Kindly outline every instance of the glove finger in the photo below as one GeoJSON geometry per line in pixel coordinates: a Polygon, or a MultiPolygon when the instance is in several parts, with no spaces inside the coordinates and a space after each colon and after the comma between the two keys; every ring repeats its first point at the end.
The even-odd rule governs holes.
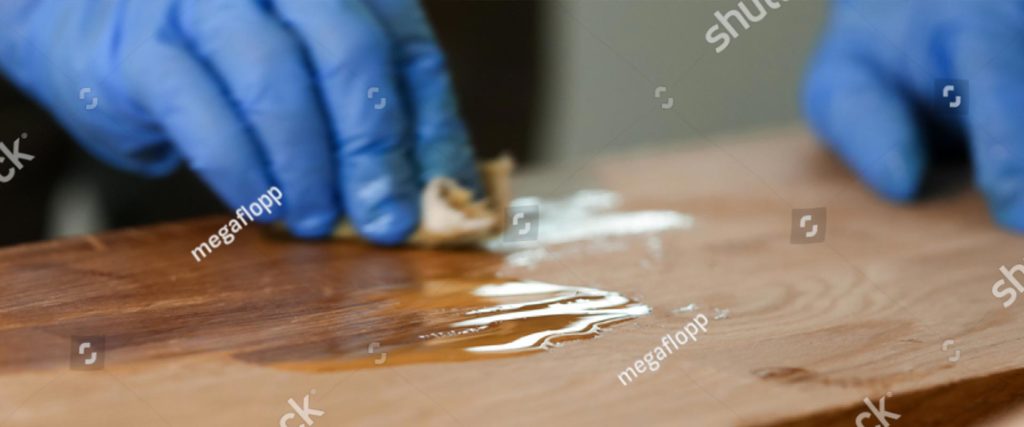
{"type": "Polygon", "coordinates": [[[306,237],[321,237],[331,232],[339,213],[338,200],[331,156],[330,134],[324,121],[325,116],[319,105],[311,72],[303,62],[301,46],[282,25],[253,2],[232,0],[206,0],[185,3],[180,14],[181,27],[190,44],[214,71],[234,102],[235,109],[252,131],[262,150],[273,176],[285,196],[284,208],[286,223],[295,235],[306,237]]]}
{"type": "Polygon", "coordinates": [[[1008,10],[1004,13],[981,16],[963,15],[962,24],[969,27],[947,33],[947,45],[953,72],[970,86],[966,94],[966,130],[970,144],[975,182],[985,195],[993,216],[1002,226],[1024,233],[1024,157],[1024,121],[1020,121],[1020,112],[1024,110],[1024,62],[1024,41],[1020,37],[1019,26],[1014,26],[1006,20],[992,18],[1013,16],[1020,23],[1021,11],[1008,10]]]}
{"type": "Polygon", "coordinates": [[[339,177],[346,213],[362,236],[378,244],[396,244],[402,242],[415,229],[419,216],[419,188],[403,101],[400,96],[391,43],[375,17],[358,1],[321,2],[277,0],[274,4],[275,11],[292,29],[304,43],[316,71],[322,97],[333,127],[340,166],[339,177]]]}
{"type": "MultiPolygon", "coordinates": [[[[194,171],[230,207],[249,205],[269,189],[272,185],[257,148],[231,107],[230,103],[222,94],[214,78],[203,68],[202,64],[183,47],[156,40],[149,44],[126,65],[126,75],[131,76],[129,86],[148,113],[155,118],[194,171]]],[[[279,218],[279,211],[275,210],[257,217],[261,223],[279,218]]]]}
{"type": "Polygon", "coordinates": [[[396,57],[404,85],[409,91],[412,126],[415,137],[415,151],[420,171],[421,185],[438,176],[447,176],[480,193],[480,182],[468,133],[459,113],[451,79],[446,66],[443,52],[432,32],[429,21],[417,0],[384,0],[365,2],[380,20],[396,44],[396,57]]]}
{"type": "Polygon", "coordinates": [[[905,201],[917,195],[924,179],[927,160],[922,131],[915,115],[911,99],[900,87],[896,77],[883,71],[868,60],[846,48],[849,41],[833,38],[826,42],[812,66],[804,88],[804,109],[811,126],[870,187],[890,200],[905,201]]]}

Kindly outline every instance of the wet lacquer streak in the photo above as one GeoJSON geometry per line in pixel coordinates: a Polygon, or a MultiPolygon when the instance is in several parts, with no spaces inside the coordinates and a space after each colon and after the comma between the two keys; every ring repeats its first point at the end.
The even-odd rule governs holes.
{"type": "MultiPolygon", "coordinates": [[[[532,281],[494,281],[454,279],[431,281],[418,288],[393,291],[387,298],[421,313],[421,322],[409,325],[404,335],[369,343],[366,348],[330,354],[312,348],[306,359],[293,353],[288,360],[269,363],[278,368],[319,371],[351,369],[397,364],[464,360],[510,356],[544,350],[563,342],[597,336],[602,327],[650,313],[649,308],[618,293],[585,287],[561,285],[532,281]]],[[[245,359],[265,363],[277,358],[273,352],[257,352],[241,355],[245,359]]]]}

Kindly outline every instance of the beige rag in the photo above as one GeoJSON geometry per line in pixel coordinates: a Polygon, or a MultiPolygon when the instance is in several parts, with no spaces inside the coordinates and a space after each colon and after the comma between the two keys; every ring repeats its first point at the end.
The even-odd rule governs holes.
{"type": "MultiPolygon", "coordinates": [[[[511,198],[510,176],[514,168],[514,161],[508,156],[502,156],[496,159],[484,162],[479,165],[480,174],[484,182],[485,198],[474,201],[471,192],[449,177],[437,177],[428,182],[421,194],[421,214],[419,227],[408,239],[406,243],[413,246],[430,247],[448,247],[467,246],[479,243],[500,233],[504,228],[504,212],[511,198]]],[[[333,237],[343,239],[358,238],[358,234],[348,221],[342,221],[333,232],[333,237]]]]}

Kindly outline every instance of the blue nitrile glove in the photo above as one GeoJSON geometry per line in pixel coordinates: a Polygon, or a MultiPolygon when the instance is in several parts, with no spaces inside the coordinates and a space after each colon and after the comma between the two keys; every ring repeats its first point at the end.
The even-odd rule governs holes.
{"type": "Polygon", "coordinates": [[[1019,232],[1024,231],[1024,48],[1024,2],[1017,0],[972,1],[924,0],[895,1],[865,0],[835,2],[829,29],[805,85],[805,112],[816,131],[872,188],[897,202],[911,199],[920,191],[930,155],[962,134],[967,139],[977,185],[985,195],[994,218],[1003,225],[1019,232]]]}
{"type": "Polygon", "coordinates": [[[348,216],[363,236],[382,245],[402,242],[419,222],[419,188],[430,178],[444,174],[478,190],[472,151],[456,107],[442,53],[416,0],[131,0],[113,1],[5,0],[0,12],[0,63],[7,76],[49,109],[92,154],[117,167],[154,177],[172,172],[182,159],[232,208],[250,204],[275,184],[283,191],[284,221],[297,236],[324,237],[342,214],[348,216]]]}

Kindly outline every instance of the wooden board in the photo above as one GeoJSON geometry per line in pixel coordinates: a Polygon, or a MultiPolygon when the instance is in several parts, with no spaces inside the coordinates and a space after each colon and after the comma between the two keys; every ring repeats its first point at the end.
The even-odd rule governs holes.
{"type": "Polygon", "coordinates": [[[874,197],[802,131],[791,130],[723,138],[696,150],[669,149],[609,159],[593,168],[603,185],[622,193],[628,209],[671,209],[694,216],[694,228],[660,233],[661,257],[652,255],[649,236],[615,237],[613,250],[597,250],[587,241],[550,249],[560,255],[531,268],[504,266],[500,254],[382,249],[355,243],[295,242],[249,228],[198,265],[188,252],[228,220],[218,217],[9,248],[0,251],[0,424],[14,426],[91,425],[274,425],[290,410],[288,398],[325,412],[315,425],[691,425],[696,426],[849,425],[887,392],[886,410],[902,415],[890,425],[975,425],[1008,413],[1024,401],[1022,302],[1005,309],[990,292],[1002,266],[1022,263],[1024,241],[994,227],[979,196],[965,191],[906,206],[891,205],[874,197]],[[383,364],[355,370],[317,372],[282,368],[281,364],[359,348],[428,321],[407,305],[399,311],[377,291],[442,278],[488,278],[498,275],[593,287],[624,293],[653,307],[652,315],[612,326],[598,339],[572,342],[546,352],[518,357],[443,363],[383,364]],[[694,316],[672,311],[692,303],[710,317],[716,308],[729,310],[727,317],[710,321],[706,333],[624,387],[616,376],[694,316]],[[824,243],[791,244],[792,208],[827,208],[824,243]],[[103,370],[71,370],[71,336],[106,336],[103,370]]]}

